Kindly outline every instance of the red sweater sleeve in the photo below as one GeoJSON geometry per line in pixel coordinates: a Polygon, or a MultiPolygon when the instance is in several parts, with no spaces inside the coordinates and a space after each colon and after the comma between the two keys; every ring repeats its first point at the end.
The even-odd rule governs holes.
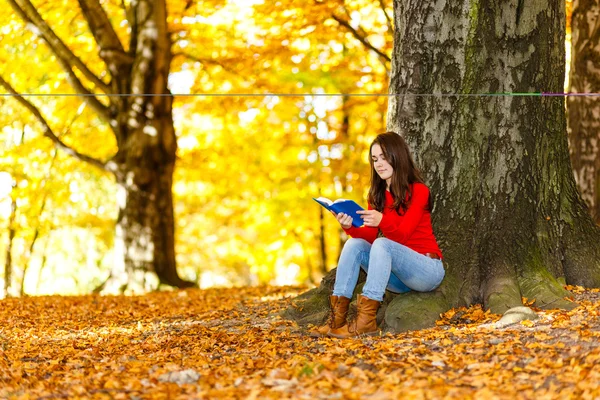
{"type": "Polygon", "coordinates": [[[384,213],[382,220],[379,225],[379,227],[386,238],[393,240],[404,245],[411,236],[419,224],[428,205],[429,195],[429,189],[424,184],[414,184],[410,204],[405,213],[401,216],[394,210],[384,213]]]}
{"type": "MultiPolygon", "coordinates": [[[[372,244],[377,237],[379,229],[376,227],[366,227],[368,226],[356,227],[352,226],[349,228],[344,230],[347,234],[353,238],[363,239],[372,244]]],[[[373,208],[369,204],[368,209],[370,210],[373,208]]]]}

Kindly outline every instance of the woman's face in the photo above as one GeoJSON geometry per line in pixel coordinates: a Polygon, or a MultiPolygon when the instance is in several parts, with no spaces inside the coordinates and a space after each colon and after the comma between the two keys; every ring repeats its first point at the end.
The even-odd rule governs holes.
{"type": "Polygon", "coordinates": [[[382,150],[379,144],[373,144],[371,151],[371,155],[373,162],[374,168],[381,179],[386,181],[389,187],[390,182],[394,171],[392,167],[385,158],[382,150]]]}

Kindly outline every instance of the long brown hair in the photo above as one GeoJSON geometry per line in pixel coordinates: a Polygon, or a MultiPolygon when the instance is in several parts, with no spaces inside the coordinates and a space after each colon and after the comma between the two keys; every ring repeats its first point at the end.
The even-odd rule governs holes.
{"type": "MultiPolygon", "coordinates": [[[[368,196],[368,201],[371,206],[379,212],[383,212],[385,204],[386,181],[381,178],[375,170],[374,163],[372,156],[372,149],[374,145],[378,144],[381,148],[386,161],[392,166],[393,172],[389,189],[394,201],[392,208],[398,212],[405,212],[409,206],[412,195],[410,185],[414,183],[424,183],[420,172],[413,161],[409,148],[404,139],[399,134],[392,132],[387,132],[378,135],[371,144],[369,151],[369,157],[371,168],[371,185],[368,196]]],[[[430,194],[428,208],[430,212],[432,208],[432,199],[430,194]]]]}

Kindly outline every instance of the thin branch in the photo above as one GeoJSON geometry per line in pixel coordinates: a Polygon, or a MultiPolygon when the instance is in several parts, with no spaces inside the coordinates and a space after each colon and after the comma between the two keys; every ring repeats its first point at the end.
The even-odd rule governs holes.
{"type": "Polygon", "coordinates": [[[59,59],[63,59],[65,64],[73,67],[77,67],[83,74],[87,78],[96,86],[105,93],[110,94],[111,90],[109,85],[105,83],[88,68],[82,60],[77,57],[55,33],[41,16],[33,5],[30,0],[8,0],[9,3],[16,12],[23,19],[30,29],[35,28],[34,32],[46,42],[52,51],[59,59]]]}
{"type": "Polygon", "coordinates": [[[389,31],[393,34],[394,30],[393,24],[391,18],[387,12],[384,0],[379,0],[380,7],[384,14],[389,31]]]}
{"type": "Polygon", "coordinates": [[[360,42],[367,48],[371,50],[376,53],[379,57],[387,62],[391,62],[391,58],[379,49],[374,46],[369,42],[367,38],[362,35],[355,29],[351,26],[349,22],[341,18],[334,14],[332,14],[331,18],[338,22],[342,26],[349,30],[356,39],[360,42]]]}
{"type": "Polygon", "coordinates": [[[91,93],[81,82],[77,77],[69,65],[65,63],[63,59],[59,58],[57,60],[67,74],[67,80],[77,93],[82,94],[82,100],[98,113],[98,114],[106,123],[111,121],[109,108],[100,102],[98,98],[91,93]]]}
{"type": "MultiPolygon", "coordinates": [[[[64,52],[60,52],[52,46],[49,40],[44,36],[42,36],[43,40],[50,46],[50,48],[56,56],[59,63],[63,69],[67,74],[67,78],[71,86],[79,93],[84,95],[83,99],[91,107],[107,122],[111,121],[108,108],[101,103],[81,82],[72,69],[72,65],[69,61],[69,55],[63,57],[64,52]]],[[[15,2],[15,0],[9,0],[10,3],[16,11],[26,23],[38,27],[20,5],[15,2]]],[[[34,8],[33,10],[41,22],[40,23],[51,33],[47,34],[50,36],[54,35],[62,46],[66,47],[42,19],[34,8]]],[[[65,50],[73,57],[83,65],[84,64],[67,49],[65,50]]],[[[88,69],[88,73],[92,74],[95,79],[100,79],[94,76],[88,69]]],[[[37,29],[41,31],[43,29],[39,28],[37,29]]]]}
{"type": "Polygon", "coordinates": [[[195,62],[199,62],[205,65],[215,65],[220,67],[224,70],[228,72],[239,76],[240,74],[236,71],[224,64],[219,61],[212,59],[201,58],[184,52],[174,52],[173,55],[173,60],[177,57],[183,57],[191,61],[195,62]]]}
{"type": "Polygon", "coordinates": [[[6,81],[0,76],[0,86],[2,86],[21,104],[31,112],[42,126],[42,130],[43,134],[54,142],[56,146],[70,155],[84,162],[88,163],[105,171],[111,172],[107,166],[107,164],[90,156],[85,155],[75,150],[60,140],[60,138],[56,136],[47,122],[38,109],[30,102],[22,96],[6,81]]]}
{"type": "Polygon", "coordinates": [[[128,9],[125,3],[125,0],[121,0],[120,3],[122,9],[124,13],[125,18],[129,23],[128,13],[128,9]]]}
{"type": "Polygon", "coordinates": [[[84,16],[88,24],[88,26],[100,49],[99,54],[108,66],[113,76],[118,75],[121,64],[132,64],[134,59],[131,55],[127,54],[106,13],[104,9],[98,0],[78,0],[84,16]]]}
{"type": "MultiPolygon", "coordinates": [[[[67,75],[68,80],[72,87],[79,93],[84,95],[84,101],[89,105],[107,122],[110,120],[109,110],[83,85],[72,69],[74,64],[89,78],[90,74],[94,83],[103,85],[102,89],[109,87],[93,74],[64,44],[55,34],[37,12],[28,0],[25,0],[31,7],[35,15],[33,19],[25,12],[23,8],[13,0],[9,0],[9,2],[26,23],[31,27],[35,27],[38,37],[42,33],[41,37],[49,46],[51,50],[56,56],[59,63],[67,75]],[[56,46],[53,46],[53,41],[56,46]],[[37,21],[37,25],[34,21],[37,21]]],[[[109,93],[106,88],[105,92],[109,93]]]]}

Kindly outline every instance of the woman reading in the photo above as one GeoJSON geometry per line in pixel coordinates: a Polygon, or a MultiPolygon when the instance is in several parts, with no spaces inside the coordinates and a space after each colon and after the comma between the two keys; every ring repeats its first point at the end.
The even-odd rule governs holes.
{"type": "Polygon", "coordinates": [[[368,210],[358,211],[363,221],[363,227],[353,227],[351,217],[343,213],[334,214],[344,230],[351,237],[344,245],[338,263],[333,293],[330,297],[330,317],[326,324],[312,330],[310,335],[342,338],[378,334],[376,315],[386,289],[400,294],[412,290],[423,292],[435,290],[441,283],[445,273],[442,262],[442,254],[435,238],[431,224],[432,201],[429,190],[416,167],[406,143],[400,135],[389,131],[377,136],[370,146],[371,184],[368,196],[368,210]],[[346,321],[350,301],[357,283],[361,267],[367,272],[367,279],[362,291],[357,298],[358,317],[350,322],[346,321]]]}

